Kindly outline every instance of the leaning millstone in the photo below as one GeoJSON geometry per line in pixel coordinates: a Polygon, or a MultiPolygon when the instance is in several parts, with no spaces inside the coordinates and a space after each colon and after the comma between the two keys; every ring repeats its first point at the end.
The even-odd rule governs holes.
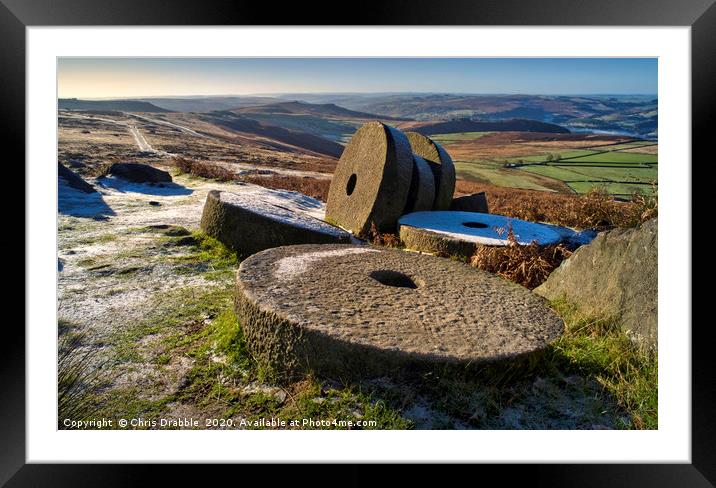
{"type": "Polygon", "coordinates": [[[242,262],[237,275],[236,311],[250,354],[269,370],[289,377],[310,371],[335,377],[352,378],[410,373],[438,366],[456,365],[460,367],[521,359],[544,348],[563,333],[563,321],[546,306],[545,300],[522,287],[491,274],[458,262],[394,249],[347,245],[304,245],[275,248],[254,255],[242,262]]]}
{"type": "Polygon", "coordinates": [[[424,159],[417,155],[413,155],[414,162],[412,179],[406,207],[403,212],[403,214],[419,211],[424,211],[431,210],[435,196],[435,190],[434,177],[429,165],[424,159]]]}
{"type": "Polygon", "coordinates": [[[433,172],[435,181],[435,200],[433,206],[433,210],[445,210],[449,209],[454,193],[456,178],[455,168],[452,160],[448,153],[438,144],[429,138],[421,134],[414,132],[406,132],[409,141],[413,152],[417,155],[425,159],[429,164],[433,172]]]}
{"type": "Polygon", "coordinates": [[[351,239],[350,233],[315,218],[263,201],[255,195],[245,195],[214,190],[207,195],[201,222],[201,228],[207,234],[217,239],[240,254],[249,255],[273,247],[296,244],[349,243],[351,239]]]}
{"type": "Polygon", "coordinates": [[[522,245],[527,245],[533,242],[542,245],[556,244],[565,239],[570,230],[565,228],[563,232],[558,232],[554,226],[524,221],[498,215],[472,212],[450,211],[435,211],[431,212],[417,212],[403,216],[399,221],[399,232],[400,238],[408,249],[442,255],[470,256],[481,246],[505,246],[511,244],[510,230],[516,243],[522,245]]]}
{"type": "Polygon", "coordinates": [[[455,211],[463,211],[483,213],[489,213],[489,209],[485,192],[481,192],[454,198],[451,203],[450,210],[455,211]]]}
{"type": "Polygon", "coordinates": [[[402,132],[379,122],[369,122],[358,129],[347,145],[337,165],[329,190],[325,218],[356,234],[366,234],[374,223],[378,231],[392,230],[405,207],[411,183],[413,168],[413,157],[408,140],[402,132]]]}

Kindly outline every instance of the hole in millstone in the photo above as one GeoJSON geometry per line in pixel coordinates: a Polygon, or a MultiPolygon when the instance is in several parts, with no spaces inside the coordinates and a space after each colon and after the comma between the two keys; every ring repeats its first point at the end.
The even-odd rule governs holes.
{"type": "Polygon", "coordinates": [[[414,289],[418,288],[418,285],[408,276],[400,272],[389,270],[377,270],[369,273],[369,276],[385,286],[409,288],[414,289]]]}
{"type": "Polygon", "coordinates": [[[356,174],[352,174],[349,178],[348,183],[347,181],[346,192],[349,197],[353,192],[355,188],[357,181],[357,176],[356,174]]]}
{"type": "Polygon", "coordinates": [[[463,226],[471,228],[486,228],[489,226],[488,225],[478,222],[466,222],[462,224],[463,226]]]}

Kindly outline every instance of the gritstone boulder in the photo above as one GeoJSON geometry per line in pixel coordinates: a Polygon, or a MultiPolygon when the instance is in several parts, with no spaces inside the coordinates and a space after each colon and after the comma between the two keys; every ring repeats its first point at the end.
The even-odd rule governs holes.
{"type": "Polygon", "coordinates": [[[481,192],[454,198],[451,203],[450,210],[455,211],[462,211],[484,213],[489,213],[489,209],[485,192],[481,192]]]}
{"type": "Polygon", "coordinates": [[[127,180],[138,183],[155,183],[172,182],[172,177],[168,172],[158,169],[146,164],[136,163],[113,163],[108,170],[108,174],[120,177],[127,180]]]}

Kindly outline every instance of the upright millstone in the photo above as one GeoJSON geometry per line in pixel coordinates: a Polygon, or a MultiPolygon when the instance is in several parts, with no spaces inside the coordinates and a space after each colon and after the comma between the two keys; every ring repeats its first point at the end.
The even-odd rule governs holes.
{"type": "Polygon", "coordinates": [[[429,138],[421,134],[414,132],[407,132],[406,135],[410,143],[413,153],[425,159],[429,164],[434,176],[435,184],[435,198],[433,206],[433,210],[448,210],[452,201],[455,188],[456,175],[454,165],[452,160],[448,153],[438,144],[429,138]]]}
{"type": "Polygon", "coordinates": [[[363,125],[353,136],[347,145],[339,161],[329,189],[326,210],[326,219],[356,234],[368,233],[373,223],[379,231],[394,229],[406,205],[413,171],[413,157],[408,140],[402,132],[379,122],[375,121],[363,125]]]}
{"type": "Polygon", "coordinates": [[[413,155],[414,162],[412,179],[407,203],[403,213],[404,214],[420,211],[427,211],[432,209],[435,196],[435,188],[434,177],[429,165],[421,156],[413,155]]]}

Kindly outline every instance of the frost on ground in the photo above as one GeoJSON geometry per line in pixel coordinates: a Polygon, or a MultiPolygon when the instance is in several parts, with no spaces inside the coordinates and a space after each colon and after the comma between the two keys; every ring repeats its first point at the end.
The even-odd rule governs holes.
{"type": "MultiPolygon", "coordinates": [[[[359,385],[336,384],[331,388],[308,380],[282,387],[267,383],[242,363],[230,360],[227,350],[216,347],[216,336],[208,335],[212,326],[221,323],[223,312],[232,308],[235,265],[226,266],[205,257],[194,240],[208,191],[217,190],[276,205],[321,220],[324,216],[324,204],[302,194],[241,183],[221,183],[180,175],[170,184],[138,184],[111,177],[88,181],[98,190],[92,195],[73,190],[60,179],[58,201],[58,313],[60,334],[81,337],[83,350],[96,352],[96,363],[107,368],[103,393],[113,400],[113,414],[126,418],[199,419],[215,418],[241,420],[275,416],[321,419],[377,419],[379,428],[461,429],[466,428],[612,428],[618,424],[617,409],[602,395],[596,381],[570,375],[558,379],[526,378],[503,391],[457,379],[425,376],[406,384],[374,379],[359,385]]],[[[324,257],[324,253],[313,253],[280,265],[275,272],[281,276],[295,274],[324,257]]],[[[368,248],[348,247],[346,252],[371,252],[368,248]]],[[[209,428],[228,428],[223,423],[209,428]]]]}
{"type": "Polygon", "coordinates": [[[112,177],[89,180],[98,192],[89,194],[72,189],[60,177],[58,191],[58,318],[65,330],[82,337],[83,347],[100,351],[99,362],[112,361],[116,375],[110,387],[123,391],[133,387],[143,399],[156,400],[179,389],[194,360],[188,356],[162,357],[167,336],[184,334],[190,331],[179,329],[162,329],[153,325],[182,312],[183,302],[210,295],[215,290],[221,297],[233,288],[233,270],[212,274],[211,263],[192,258],[197,249],[169,236],[187,236],[198,228],[207,193],[211,190],[228,191],[276,204],[311,218],[323,218],[325,208],[321,202],[295,192],[269,189],[245,183],[219,183],[183,176],[174,176],[174,183],[139,184],[112,177]]]}

